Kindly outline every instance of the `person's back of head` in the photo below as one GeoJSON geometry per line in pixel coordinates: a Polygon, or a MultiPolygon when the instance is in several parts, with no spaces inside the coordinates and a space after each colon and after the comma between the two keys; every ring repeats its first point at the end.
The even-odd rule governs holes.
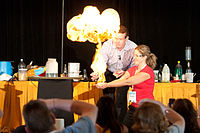
{"type": "Polygon", "coordinates": [[[135,118],[133,126],[131,128],[134,132],[135,133],[161,133],[165,131],[167,129],[168,123],[159,105],[158,105],[154,103],[146,102],[137,108],[134,114],[134,118],[135,118]]]}
{"type": "Polygon", "coordinates": [[[104,132],[105,131],[110,129],[111,133],[120,133],[121,131],[122,125],[120,124],[118,120],[118,116],[115,103],[114,102],[112,98],[108,96],[104,96],[102,97],[101,97],[97,103],[98,111],[97,119],[96,123],[101,126],[101,127],[104,128],[104,132]]]}
{"type": "Polygon", "coordinates": [[[26,126],[31,133],[46,133],[53,130],[54,124],[54,120],[50,111],[47,107],[45,103],[41,101],[37,100],[31,100],[30,102],[25,105],[24,104],[23,110],[23,114],[26,126]]]}
{"type": "Polygon", "coordinates": [[[185,120],[185,133],[199,133],[200,131],[200,129],[198,125],[197,118],[197,112],[195,110],[191,101],[187,99],[179,99],[175,100],[175,101],[172,107],[175,111],[181,115],[185,120]]]}

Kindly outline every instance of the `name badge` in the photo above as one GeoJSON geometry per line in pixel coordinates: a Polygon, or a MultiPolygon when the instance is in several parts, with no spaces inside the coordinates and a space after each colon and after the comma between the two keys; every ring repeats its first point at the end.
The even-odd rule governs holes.
{"type": "Polygon", "coordinates": [[[135,102],[137,102],[136,99],[136,91],[129,91],[129,102],[137,103],[135,102]]]}

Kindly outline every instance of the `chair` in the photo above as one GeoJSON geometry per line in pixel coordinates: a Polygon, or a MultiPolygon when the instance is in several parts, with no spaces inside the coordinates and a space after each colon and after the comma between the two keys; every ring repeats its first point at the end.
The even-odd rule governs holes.
{"type": "MultiPolygon", "coordinates": [[[[54,98],[69,99],[73,99],[73,80],[71,79],[39,79],[38,90],[38,99],[41,98],[45,99],[54,98]]],[[[70,125],[74,122],[74,117],[73,113],[65,111],[59,109],[55,109],[51,112],[53,112],[56,118],[64,118],[64,120],[65,126],[70,125]]]]}

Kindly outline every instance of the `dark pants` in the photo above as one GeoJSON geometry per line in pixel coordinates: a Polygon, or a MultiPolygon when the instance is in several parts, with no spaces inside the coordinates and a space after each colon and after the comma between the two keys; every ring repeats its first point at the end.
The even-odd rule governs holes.
{"type": "Polygon", "coordinates": [[[131,127],[134,123],[134,116],[133,115],[136,109],[136,108],[131,105],[129,105],[129,109],[126,115],[125,116],[124,121],[123,119],[123,124],[126,125],[130,132],[131,127]]]}
{"type": "Polygon", "coordinates": [[[117,88],[117,98],[116,102],[117,106],[117,109],[119,113],[119,119],[120,123],[122,123],[127,112],[127,92],[129,88],[128,86],[123,86],[125,87],[121,87],[117,88]]]}
{"type": "MultiPolygon", "coordinates": [[[[107,88],[103,90],[103,94],[111,97],[111,99],[112,97],[115,102],[116,100],[117,110],[119,115],[119,119],[120,123],[122,123],[125,116],[127,112],[127,92],[129,87],[127,86],[123,86],[125,87],[118,87],[116,91],[117,92],[116,97],[115,99],[115,88],[107,88]]],[[[106,82],[110,82],[116,79],[112,72],[111,72],[107,70],[105,74],[106,80],[106,82]]]]}

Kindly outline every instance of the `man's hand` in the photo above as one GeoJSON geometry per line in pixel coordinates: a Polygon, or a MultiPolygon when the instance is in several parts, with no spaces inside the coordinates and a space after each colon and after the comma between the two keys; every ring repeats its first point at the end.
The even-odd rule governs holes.
{"type": "Polygon", "coordinates": [[[122,76],[125,72],[126,71],[120,70],[119,70],[114,73],[112,74],[117,78],[118,78],[122,76]]]}
{"type": "Polygon", "coordinates": [[[108,87],[108,83],[98,83],[97,85],[96,83],[96,87],[100,89],[103,89],[108,87]]]}
{"type": "Polygon", "coordinates": [[[99,73],[97,72],[93,72],[90,74],[92,81],[93,81],[97,80],[99,77],[99,73]]]}

